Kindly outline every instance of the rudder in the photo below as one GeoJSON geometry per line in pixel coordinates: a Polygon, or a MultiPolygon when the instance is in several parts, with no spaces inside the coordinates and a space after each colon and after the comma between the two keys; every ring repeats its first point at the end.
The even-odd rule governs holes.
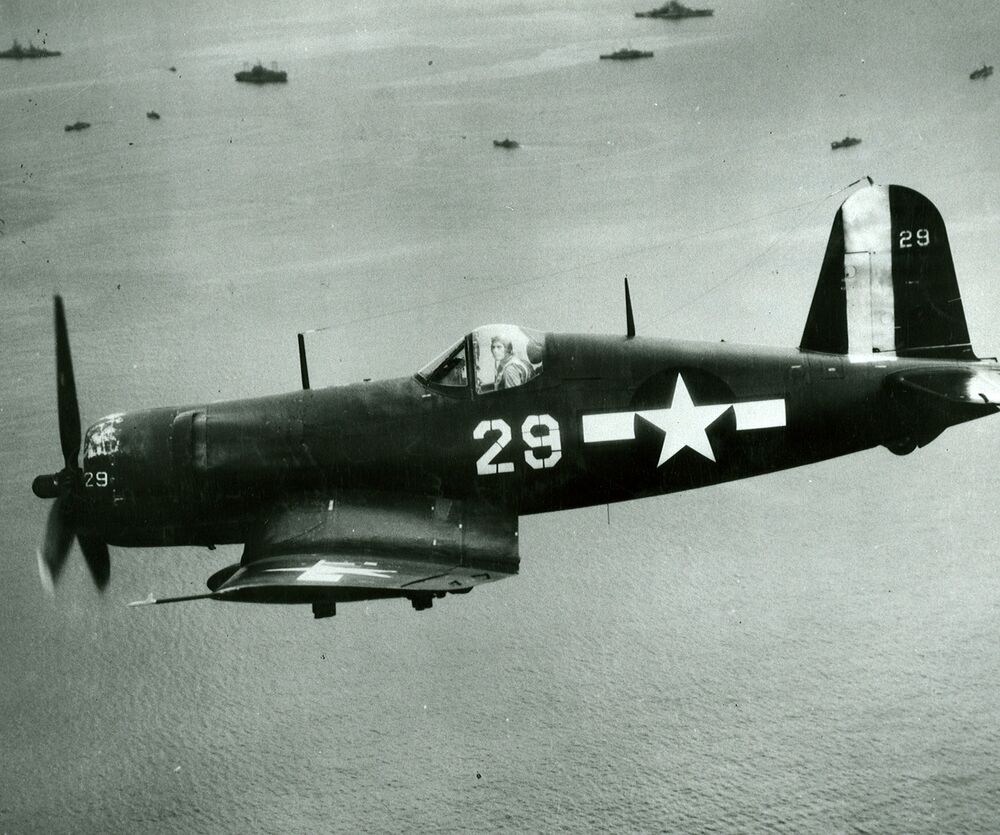
{"type": "Polygon", "coordinates": [[[924,195],[903,186],[872,186],[852,194],[839,208],[833,224],[820,275],[800,346],[800,350],[863,356],[884,352],[904,356],[975,360],[971,345],[944,222],[935,206],[924,195]]]}

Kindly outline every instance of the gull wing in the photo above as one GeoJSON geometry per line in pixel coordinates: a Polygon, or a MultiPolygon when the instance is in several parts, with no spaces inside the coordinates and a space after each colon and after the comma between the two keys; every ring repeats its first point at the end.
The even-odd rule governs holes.
{"type": "MultiPolygon", "coordinates": [[[[312,604],[316,618],[335,614],[336,603],[395,597],[408,598],[417,609],[429,608],[433,600],[449,593],[464,593],[481,584],[511,576],[518,572],[517,513],[480,502],[384,492],[341,491],[334,494],[299,498],[270,507],[246,543],[242,561],[218,572],[209,579],[210,594],[197,596],[229,601],[312,604]]],[[[160,598],[140,602],[159,603],[191,598],[160,598]]]]}

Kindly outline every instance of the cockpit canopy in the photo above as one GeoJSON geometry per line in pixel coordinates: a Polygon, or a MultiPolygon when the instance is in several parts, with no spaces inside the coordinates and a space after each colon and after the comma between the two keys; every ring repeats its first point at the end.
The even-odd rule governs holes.
{"type": "Polygon", "coordinates": [[[458,391],[473,384],[476,394],[487,394],[521,386],[540,375],[544,366],[544,333],[507,324],[493,324],[477,328],[437,357],[418,372],[417,376],[423,383],[436,387],[458,391]]]}

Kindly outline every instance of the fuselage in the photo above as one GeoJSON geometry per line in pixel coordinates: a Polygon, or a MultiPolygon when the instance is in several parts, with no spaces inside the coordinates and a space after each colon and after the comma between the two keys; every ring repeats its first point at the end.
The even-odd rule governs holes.
{"type": "Polygon", "coordinates": [[[943,408],[914,422],[885,382],[902,371],[965,368],[970,362],[873,356],[857,362],[847,356],[712,343],[605,336],[545,334],[543,371],[515,389],[480,392],[473,385],[443,387],[418,376],[203,405],[161,408],[108,416],[88,429],[83,452],[84,484],[91,526],[114,545],[216,544],[242,542],[278,497],[353,489],[383,490],[454,499],[476,498],[526,514],[614,502],[695,488],[806,464],[880,445],[904,452],[929,441],[949,425],[993,412],[993,407],[943,408]]]}

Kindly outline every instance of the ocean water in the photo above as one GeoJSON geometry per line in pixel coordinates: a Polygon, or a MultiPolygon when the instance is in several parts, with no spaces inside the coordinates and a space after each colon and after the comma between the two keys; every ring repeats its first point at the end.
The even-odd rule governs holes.
{"type": "Polygon", "coordinates": [[[408,374],[476,324],[504,320],[549,331],[622,331],[621,278],[629,276],[640,334],[791,345],[800,337],[833,214],[861,176],[922,190],[945,215],[974,345],[981,356],[999,353],[1000,170],[996,141],[1000,88],[967,75],[995,55],[1000,13],[996,4],[715,2],[715,18],[674,24],[632,17],[648,4],[601,0],[466,4],[444,0],[354,5],[237,3],[154,5],[7,0],[0,5],[0,34],[64,51],[48,62],[0,62],[0,419],[0,530],[5,602],[0,615],[0,832],[587,832],[990,832],[1000,818],[996,427],[988,420],[954,429],[907,459],[879,450],[805,469],[664,498],[522,519],[520,576],[418,613],[401,603],[344,606],[334,620],[314,621],[307,609],[195,603],[135,610],[123,604],[155,594],[197,594],[212,571],[238,558],[240,549],[113,550],[111,588],[97,595],[77,554],[52,599],[39,588],[34,555],[48,508],[30,493],[31,477],[59,466],[51,318],[52,292],[65,295],[83,421],[128,408],[249,396],[297,388],[296,332],[308,329],[313,385],[408,374]],[[246,89],[231,74],[257,59],[289,70],[288,86],[246,89]],[[656,52],[653,60],[615,65],[596,55],[628,44],[656,52]],[[863,143],[834,153],[828,143],[851,133],[863,143]],[[506,135],[522,143],[514,153],[492,147],[506,135]],[[80,134],[62,130],[77,119],[93,123],[80,134]]]}

